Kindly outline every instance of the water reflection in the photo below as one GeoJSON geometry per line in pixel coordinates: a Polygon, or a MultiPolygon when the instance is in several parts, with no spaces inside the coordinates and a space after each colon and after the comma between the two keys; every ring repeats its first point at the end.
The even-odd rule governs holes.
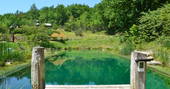
{"type": "Polygon", "coordinates": [[[30,68],[26,68],[28,69],[25,69],[9,76],[5,78],[1,79],[0,80],[0,89],[31,89],[30,76],[30,68]]]}
{"type": "MultiPolygon", "coordinates": [[[[46,77],[46,84],[59,85],[98,85],[105,84],[103,85],[118,84],[129,84],[130,78],[130,63],[129,61],[122,58],[120,58],[116,56],[112,56],[105,53],[92,51],[88,51],[88,54],[84,51],[79,51],[75,52],[67,52],[65,53],[61,56],[55,56],[52,58],[58,57],[56,58],[65,59],[70,59],[62,62],[58,61],[63,64],[55,64],[54,62],[46,60],[46,73],[45,71],[46,77]]],[[[0,89],[31,89],[30,74],[30,68],[28,68],[2,79],[0,79],[0,89]]],[[[149,70],[147,73],[147,89],[170,89],[170,79],[166,77],[160,76],[160,75],[149,70]]],[[[55,59],[57,60],[59,60],[60,59],[55,59]]]]}
{"type": "Polygon", "coordinates": [[[111,58],[107,58],[103,60],[94,59],[90,60],[82,59],[83,58],[79,59],[71,60],[67,61],[62,65],[57,66],[52,63],[48,62],[47,63],[48,67],[46,67],[46,83],[48,84],[52,84],[57,85],[55,84],[64,85],[92,85],[109,84],[107,85],[114,84],[129,84],[129,65],[127,62],[123,61],[119,61],[115,59],[111,58]]]}

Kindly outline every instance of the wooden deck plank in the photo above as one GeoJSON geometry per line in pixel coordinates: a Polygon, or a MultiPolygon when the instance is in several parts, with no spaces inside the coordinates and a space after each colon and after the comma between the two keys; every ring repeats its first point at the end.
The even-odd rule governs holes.
{"type": "Polygon", "coordinates": [[[130,89],[130,85],[46,85],[46,89],[130,89]]]}

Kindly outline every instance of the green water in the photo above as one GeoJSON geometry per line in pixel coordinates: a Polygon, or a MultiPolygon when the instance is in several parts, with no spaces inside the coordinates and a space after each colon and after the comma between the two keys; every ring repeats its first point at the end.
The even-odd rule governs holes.
{"type": "MultiPolygon", "coordinates": [[[[129,84],[130,82],[130,61],[127,59],[121,57],[115,56],[112,54],[106,52],[94,51],[66,51],[68,52],[63,52],[59,54],[52,57],[47,58],[46,63],[46,73],[45,71],[46,83],[48,85],[108,85],[115,84],[113,85],[122,84],[129,84]]],[[[14,74],[4,79],[1,79],[0,84],[0,89],[6,89],[1,87],[5,87],[4,83],[5,84],[7,85],[9,89],[31,89],[30,78],[30,68],[27,68],[19,73],[14,74]],[[22,72],[22,76],[20,75],[22,72]],[[16,81],[15,82],[15,83],[12,82],[16,81]],[[5,81],[6,83],[3,82],[5,81]]],[[[162,76],[149,70],[148,69],[147,76],[147,89],[170,89],[170,79],[167,77],[162,76]]]]}

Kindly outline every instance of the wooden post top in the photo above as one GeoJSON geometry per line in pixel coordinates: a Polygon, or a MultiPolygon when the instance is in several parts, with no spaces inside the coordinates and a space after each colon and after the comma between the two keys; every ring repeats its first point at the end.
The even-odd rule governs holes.
{"type": "Polygon", "coordinates": [[[136,55],[135,60],[136,62],[141,61],[149,61],[153,60],[153,53],[148,51],[149,52],[145,51],[134,51],[133,54],[136,55]]]}
{"type": "Polygon", "coordinates": [[[44,49],[44,47],[38,46],[36,47],[32,48],[34,49],[44,49]]]}

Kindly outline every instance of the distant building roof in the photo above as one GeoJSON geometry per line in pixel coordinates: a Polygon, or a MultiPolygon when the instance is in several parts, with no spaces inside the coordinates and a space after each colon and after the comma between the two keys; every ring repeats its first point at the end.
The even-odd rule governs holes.
{"type": "Polygon", "coordinates": [[[44,26],[48,27],[52,27],[52,24],[50,23],[45,23],[44,26]]]}

